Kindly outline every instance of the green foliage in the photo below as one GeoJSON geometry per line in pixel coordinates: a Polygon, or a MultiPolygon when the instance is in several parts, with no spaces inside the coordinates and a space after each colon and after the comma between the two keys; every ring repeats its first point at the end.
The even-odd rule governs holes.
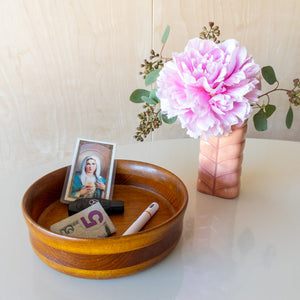
{"type": "MultiPolygon", "coordinates": [[[[155,105],[159,103],[160,101],[160,100],[156,95],[156,89],[152,89],[148,94],[150,95],[148,96],[144,96],[146,95],[141,96],[141,99],[142,101],[151,105],[155,105]]],[[[138,103],[140,103],[139,101],[138,103]]]]}
{"type": "Polygon", "coordinates": [[[276,106],[274,105],[269,104],[265,106],[265,112],[266,118],[268,118],[275,112],[276,108],[276,106]]]}
{"type": "Polygon", "coordinates": [[[145,97],[149,97],[150,93],[150,92],[144,89],[136,89],[130,96],[130,101],[134,103],[144,103],[145,101],[145,97]]]}
{"type": "Polygon", "coordinates": [[[286,116],[286,125],[288,129],[290,129],[292,125],[293,121],[293,111],[290,105],[288,112],[286,116]]]}
{"type": "Polygon", "coordinates": [[[261,69],[261,70],[263,78],[271,85],[275,83],[277,81],[275,73],[272,67],[270,66],[266,66],[261,69]]]}
{"type": "Polygon", "coordinates": [[[144,102],[150,104],[156,104],[157,102],[152,99],[152,98],[144,96],[141,97],[144,102]]]}
{"type": "Polygon", "coordinates": [[[163,35],[161,39],[162,44],[165,44],[168,38],[170,30],[170,26],[168,25],[167,25],[164,31],[163,35]]]}
{"type": "Polygon", "coordinates": [[[161,68],[157,69],[156,69],[147,74],[145,80],[145,85],[148,86],[151,84],[153,84],[157,79],[161,70],[161,68]]]}
{"type": "Polygon", "coordinates": [[[277,106],[269,104],[267,105],[262,107],[253,117],[254,125],[257,131],[263,131],[267,130],[267,120],[275,111],[277,106]]]}
{"type": "Polygon", "coordinates": [[[273,114],[276,109],[275,105],[269,104],[270,99],[269,95],[276,91],[285,91],[289,98],[290,106],[286,116],[286,126],[289,130],[291,128],[293,121],[293,111],[291,105],[298,106],[300,103],[300,79],[293,79],[293,89],[284,89],[278,88],[279,83],[276,77],[274,69],[270,66],[266,66],[261,69],[261,72],[264,79],[271,85],[277,82],[277,86],[273,89],[258,97],[260,98],[264,96],[268,97],[268,104],[263,106],[257,105],[260,109],[253,117],[255,128],[259,131],[263,131],[267,129],[267,119],[273,114]]]}
{"type": "Polygon", "coordinates": [[[170,124],[174,123],[177,119],[177,116],[171,118],[167,118],[169,117],[165,114],[162,114],[162,119],[165,123],[170,124]]]}
{"type": "Polygon", "coordinates": [[[267,118],[265,113],[261,108],[253,117],[254,125],[257,131],[263,131],[267,130],[267,118]]]}
{"type": "Polygon", "coordinates": [[[149,96],[156,104],[160,102],[160,100],[156,95],[157,89],[153,89],[150,91],[150,95],[149,96]]]}

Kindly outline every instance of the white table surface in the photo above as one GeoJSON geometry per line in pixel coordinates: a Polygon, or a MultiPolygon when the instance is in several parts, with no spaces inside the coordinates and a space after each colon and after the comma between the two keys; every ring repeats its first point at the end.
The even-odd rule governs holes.
{"type": "Polygon", "coordinates": [[[28,187],[41,176],[71,163],[71,156],[69,161],[56,161],[23,170],[16,177],[1,178],[2,206],[1,221],[0,272],[0,299],[40,299],[131,299],[212,299],[265,300],[272,299],[289,300],[300,299],[300,225],[300,143],[274,140],[247,139],[244,155],[241,192],[239,197],[233,200],[227,200],[210,196],[197,192],[196,186],[199,146],[199,141],[191,139],[179,139],[118,146],[116,158],[138,160],[157,164],[171,171],[181,178],[187,187],[189,194],[189,202],[185,216],[183,234],[176,248],[161,262],[147,270],[128,277],[106,280],[91,280],[76,278],[57,272],[46,265],[36,256],[31,247],[27,230],[21,209],[22,196],[28,187]]]}

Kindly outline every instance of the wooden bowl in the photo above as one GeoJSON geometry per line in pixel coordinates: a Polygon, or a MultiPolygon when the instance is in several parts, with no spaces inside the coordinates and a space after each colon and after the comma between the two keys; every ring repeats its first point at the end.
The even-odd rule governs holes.
{"type": "Polygon", "coordinates": [[[188,195],[186,187],[178,177],[163,168],[150,164],[141,162],[124,160],[116,160],[116,173],[113,196],[113,200],[124,200],[124,214],[112,215],[110,217],[118,231],[108,238],[77,238],[60,235],[49,231],[51,225],[68,216],[67,206],[59,201],[66,173],[67,167],[55,171],[46,175],[31,185],[24,195],[22,204],[23,214],[29,230],[30,241],[34,251],[42,261],[56,270],[69,275],[85,278],[100,279],[115,278],[134,274],[150,267],[167,256],[176,245],[182,233],[183,219],[188,200],[188,195]],[[149,204],[155,201],[161,206],[158,211],[139,233],[126,236],[122,236],[126,229],[130,226],[149,204]]]}

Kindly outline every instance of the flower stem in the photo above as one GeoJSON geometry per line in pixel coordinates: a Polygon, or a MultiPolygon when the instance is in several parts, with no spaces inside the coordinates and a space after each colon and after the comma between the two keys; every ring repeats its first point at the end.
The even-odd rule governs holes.
{"type": "Polygon", "coordinates": [[[270,97],[268,95],[273,92],[276,91],[283,91],[287,92],[290,90],[280,88],[280,89],[278,88],[279,84],[278,80],[277,82],[276,80],[277,86],[275,88],[257,97],[260,98],[264,96],[270,97]]]}
{"type": "Polygon", "coordinates": [[[166,43],[162,44],[162,46],[160,52],[159,57],[162,58],[162,53],[164,49],[166,43]]]}

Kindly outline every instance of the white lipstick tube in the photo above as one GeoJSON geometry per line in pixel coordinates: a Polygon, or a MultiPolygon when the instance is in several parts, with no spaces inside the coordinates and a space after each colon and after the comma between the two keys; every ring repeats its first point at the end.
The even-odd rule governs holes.
{"type": "Polygon", "coordinates": [[[126,235],[133,234],[139,232],[143,227],[154,215],[157,211],[159,207],[159,205],[155,202],[154,202],[150,204],[146,209],[138,218],[123,234],[123,236],[126,235]]]}

